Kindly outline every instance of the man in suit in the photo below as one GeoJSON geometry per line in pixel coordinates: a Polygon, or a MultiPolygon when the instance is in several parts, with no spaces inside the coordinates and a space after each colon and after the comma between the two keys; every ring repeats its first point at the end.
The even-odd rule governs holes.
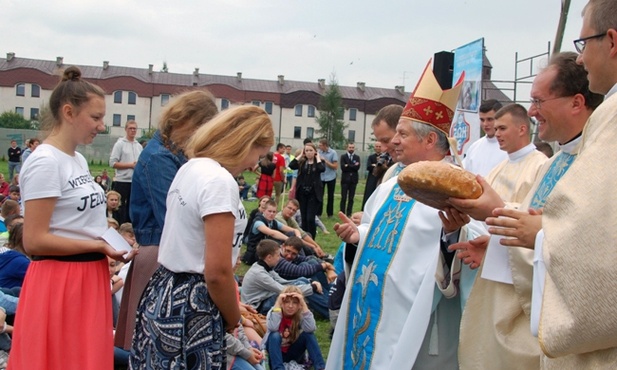
{"type": "Polygon", "coordinates": [[[380,141],[375,141],[374,148],[375,152],[368,157],[367,162],[367,174],[365,190],[362,205],[362,210],[366,202],[370,196],[376,188],[378,179],[373,173],[373,171],[377,165],[379,157],[382,153],[382,145],[380,141]]]}
{"type": "Polygon", "coordinates": [[[340,157],[342,175],[341,180],[342,198],[340,204],[340,211],[349,216],[352,215],[355,192],[358,181],[358,173],[360,166],[360,159],[358,155],[354,154],[355,148],[354,143],[348,143],[347,152],[340,157]]]}

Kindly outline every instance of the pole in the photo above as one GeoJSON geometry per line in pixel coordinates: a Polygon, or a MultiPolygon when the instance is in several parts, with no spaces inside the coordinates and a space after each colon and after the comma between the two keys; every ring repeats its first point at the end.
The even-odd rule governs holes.
{"type": "Polygon", "coordinates": [[[566,25],[568,13],[570,8],[571,0],[561,0],[561,9],[559,21],[557,30],[552,55],[560,52],[566,25]]]}

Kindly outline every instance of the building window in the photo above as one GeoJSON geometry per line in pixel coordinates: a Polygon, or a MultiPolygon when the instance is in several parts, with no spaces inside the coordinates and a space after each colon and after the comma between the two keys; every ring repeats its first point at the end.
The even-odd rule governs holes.
{"type": "Polygon", "coordinates": [[[348,133],[348,141],[351,142],[355,142],[355,130],[349,130],[348,133]]]}
{"type": "Polygon", "coordinates": [[[16,96],[25,96],[25,84],[19,84],[17,85],[16,86],[16,96]]]}
{"type": "Polygon", "coordinates": [[[299,104],[295,106],[295,116],[300,117],[302,116],[303,106],[300,104],[299,104]]]}
{"type": "Polygon", "coordinates": [[[352,121],[356,121],[357,111],[357,109],[355,108],[351,108],[349,111],[349,120],[352,121]]]}
{"type": "Polygon", "coordinates": [[[315,107],[311,105],[309,105],[307,111],[307,116],[310,117],[315,117],[315,107]]]}
{"type": "Polygon", "coordinates": [[[34,83],[31,87],[31,97],[40,97],[40,86],[35,84],[34,83]]]}
{"type": "Polygon", "coordinates": [[[252,103],[252,105],[259,107],[260,105],[260,101],[253,100],[252,103]]]}
{"type": "Polygon", "coordinates": [[[128,104],[133,105],[137,104],[136,103],[136,97],[137,97],[136,93],[132,92],[129,92],[128,95],[128,104]]]}
{"type": "Polygon", "coordinates": [[[267,113],[271,115],[272,113],[273,107],[273,103],[271,102],[265,102],[265,110],[267,113]]]}
{"type": "Polygon", "coordinates": [[[39,108],[31,108],[30,111],[30,119],[33,120],[38,120],[39,118],[39,108]]]}
{"type": "Polygon", "coordinates": [[[313,139],[314,135],[314,128],[310,127],[308,127],[306,133],[307,131],[307,138],[313,139]]]}
{"type": "Polygon", "coordinates": [[[297,139],[301,138],[301,127],[299,126],[294,126],[294,138],[297,139]]]}
{"type": "Polygon", "coordinates": [[[113,114],[113,123],[112,123],[114,127],[121,127],[121,115],[119,114],[113,114]]]}
{"type": "Polygon", "coordinates": [[[21,115],[23,118],[24,114],[24,108],[22,107],[16,107],[15,109],[15,113],[21,115]]]}
{"type": "Polygon", "coordinates": [[[118,91],[114,92],[114,103],[121,104],[122,102],[122,91],[118,91]]]}
{"type": "Polygon", "coordinates": [[[170,96],[169,94],[161,94],[161,106],[164,106],[169,102],[170,96]]]}
{"type": "Polygon", "coordinates": [[[337,120],[338,119],[339,119],[343,120],[344,118],[344,109],[343,107],[339,107],[338,114],[337,120]]]}
{"type": "Polygon", "coordinates": [[[229,100],[227,99],[222,99],[221,102],[221,110],[224,110],[229,108],[229,100]]]}
{"type": "Polygon", "coordinates": [[[130,121],[135,121],[135,117],[137,116],[134,115],[127,115],[127,122],[130,121]]]}

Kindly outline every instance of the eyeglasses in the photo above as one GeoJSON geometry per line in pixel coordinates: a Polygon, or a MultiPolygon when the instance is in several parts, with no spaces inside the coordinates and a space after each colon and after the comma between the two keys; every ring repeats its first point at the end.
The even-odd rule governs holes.
{"type": "Polygon", "coordinates": [[[547,102],[548,101],[564,98],[564,96],[560,96],[562,97],[557,97],[546,99],[540,99],[534,98],[530,99],[530,103],[537,109],[540,110],[543,103],[547,102]]]}
{"type": "Polygon", "coordinates": [[[583,53],[584,50],[586,46],[587,41],[592,39],[601,38],[605,36],[607,32],[605,32],[598,34],[578,39],[573,41],[575,48],[576,49],[578,53],[583,53]]]}

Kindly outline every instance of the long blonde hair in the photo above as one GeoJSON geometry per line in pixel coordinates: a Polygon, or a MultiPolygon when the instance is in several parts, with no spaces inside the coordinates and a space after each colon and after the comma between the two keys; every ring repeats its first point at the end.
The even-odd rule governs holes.
{"type": "Polygon", "coordinates": [[[248,105],[226,110],[213,118],[207,125],[201,126],[187,143],[186,152],[189,158],[198,157],[206,157],[214,159],[222,166],[227,169],[239,167],[248,155],[253,147],[271,147],[274,143],[274,131],[267,113],[262,109],[252,105],[248,105]]]}
{"type": "MultiPolygon", "coordinates": [[[[290,334],[289,338],[291,343],[295,342],[302,332],[301,327],[301,322],[303,313],[301,307],[293,316],[291,321],[292,321],[290,329],[290,334]]],[[[302,291],[297,286],[293,285],[286,285],[280,294],[291,293],[298,293],[302,298],[303,296],[302,291]]]]}

